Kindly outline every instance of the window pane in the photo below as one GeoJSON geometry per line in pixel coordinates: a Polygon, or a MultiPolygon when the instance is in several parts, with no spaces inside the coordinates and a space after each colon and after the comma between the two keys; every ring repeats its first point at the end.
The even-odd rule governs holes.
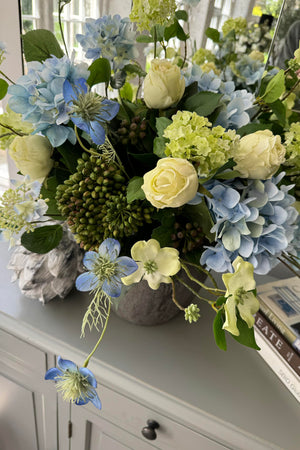
{"type": "Polygon", "coordinates": [[[58,12],[58,1],[57,0],[53,0],[53,12],[59,13],[58,12]]]}
{"type": "Polygon", "coordinates": [[[33,8],[32,7],[32,0],[22,0],[21,3],[22,14],[28,15],[32,15],[33,8]]]}
{"type": "Polygon", "coordinates": [[[73,5],[73,15],[79,15],[80,11],[80,4],[79,0],[73,0],[71,4],[73,5]]]}
{"type": "Polygon", "coordinates": [[[23,33],[25,33],[34,29],[34,27],[33,20],[24,20],[22,21],[23,33]]]}

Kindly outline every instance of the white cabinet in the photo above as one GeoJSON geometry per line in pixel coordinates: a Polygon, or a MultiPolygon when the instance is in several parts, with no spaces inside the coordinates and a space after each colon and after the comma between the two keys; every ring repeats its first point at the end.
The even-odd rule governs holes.
{"type": "Polygon", "coordinates": [[[80,366],[99,337],[98,332],[86,333],[85,339],[79,339],[81,320],[90,299],[88,295],[74,292],[64,300],[54,300],[45,305],[22,296],[17,286],[9,282],[11,273],[6,269],[8,255],[4,252],[0,257],[0,450],[146,450],[154,448],[164,450],[268,450],[272,449],[299,450],[299,433],[300,411],[299,404],[254,350],[240,346],[233,339],[228,341],[227,353],[218,350],[213,340],[211,327],[213,314],[208,307],[201,307],[202,318],[198,324],[189,325],[180,316],[166,324],[155,327],[141,327],[130,324],[113,315],[101,344],[89,366],[99,382],[97,390],[103,406],[100,412],[91,404],[71,407],[58,396],[53,382],[44,380],[45,370],[55,366],[55,354],[71,360],[80,366]],[[148,440],[140,433],[150,419],[159,423],[156,440],[148,440]]]}
{"type": "Polygon", "coordinates": [[[0,446],[1,450],[55,450],[57,446],[56,405],[56,397],[43,380],[45,371],[47,367],[47,353],[17,338],[11,334],[0,330],[0,358],[1,362],[0,369],[0,446]]]}

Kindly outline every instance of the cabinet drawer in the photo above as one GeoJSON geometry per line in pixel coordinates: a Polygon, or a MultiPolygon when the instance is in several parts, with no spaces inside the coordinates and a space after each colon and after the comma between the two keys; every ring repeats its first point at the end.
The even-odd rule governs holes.
{"type": "Polygon", "coordinates": [[[33,371],[38,374],[44,375],[46,368],[46,356],[44,352],[30,344],[27,343],[11,334],[4,331],[0,329],[0,358],[1,362],[5,363],[18,369],[26,370],[27,367],[30,372],[33,371]]]}
{"type": "Polygon", "coordinates": [[[198,450],[202,449],[209,450],[219,450],[227,448],[218,443],[174,420],[167,417],[168,412],[166,410],[166,415],[157,412],[153,409],[120,394],[104,386],[99,382],[97,391],[102,402],[102,410],[98,412],[93,406],[87,406],[88,410],[101,418],[113,423],[124,430],[138,437],[156,448],[163,449],[174,449],[182,450],[186,448],[190,450],[198,450]],[[159,427],[156,431],[157,437],[155,440],[149,440],[144,437],[141,432],[149,419],[154,420],[159,423],[159,427]]]}

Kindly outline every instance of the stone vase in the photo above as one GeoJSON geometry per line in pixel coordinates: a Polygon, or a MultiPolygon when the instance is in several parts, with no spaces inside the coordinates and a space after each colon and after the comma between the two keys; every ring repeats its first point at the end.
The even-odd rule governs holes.
{"type": "MultiPolygon", "coordinates": [[[[147,281],[143,281],[129,286],[123,286],[121,295],[112,306],[114,312],[120,317],[132,323],[139,325],[149,326],[162,324],[174,318],[181,310],[176,306],[172,300],[172,284],[161,283],[159,289],[153,290],[149,287],[147,281]]],[[[176,299],[181,306],[185,308],[191,303],[196,303],[197,299],[194,294],[179,282],[175,280],[175,287],[176,299]]],[[[191,281],[182,270],[179,274],[182,279],[192,287],[195,291],[199,291],[200,286],[191,281]]],[[[204,282],[206,274],[193,270],[193,274],[199,281],[204,282]]]]}

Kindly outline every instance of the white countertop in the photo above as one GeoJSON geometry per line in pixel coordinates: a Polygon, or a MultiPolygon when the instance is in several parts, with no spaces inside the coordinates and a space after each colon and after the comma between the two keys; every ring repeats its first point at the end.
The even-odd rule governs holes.
{"type": "MultiPolygon", "coordinates": [[[[113,368],[118,379],[126,378],[136,383],[136,393],[142,385],[153,387],[166,396],[178,399],[195,413],[199,410],[204,412],[209,420],[213,419],[223,425],[229,423],[242,430],[245,435],[249,433],[285,449],[296,450],[300,448],[299,441],[300,405],[254,349],[249,349],[238,344],[228,335],[228,352],[220,351],[214,341],[212,326],[214,312],[204,303],[201,307],[201,317],[197,324],[188,324],[181,315],[163,325],[147,327],[133,325],[119,318],[112,313],[105,336],[90,365],[91,371],[98,363],[102,368],[105,384],[109,384],[109,376],[106,380],[105,368],[113,368]]],[[[76,356],[78,365],[83,364],[84,358],[94,346],[99,336],[97,332],[87,333],[85,339],[80,339],[81,320],[89,301],[89,295],[74,291],[65,299],[56,299],[45,305],[22,295],[16,283],[10,283],[12,272],[5,268],[9,258],[6,245],[0,244],[0,327],[49,351],[53,351],[68,360],[76,356]],[[35,343],[34,336],[40,339],[35,343]]],[[[283,279],[292,275],[284,267],[277,271],[283,279]]],[[[259,276],[260,282],[271,281],[259,276]]]]}

